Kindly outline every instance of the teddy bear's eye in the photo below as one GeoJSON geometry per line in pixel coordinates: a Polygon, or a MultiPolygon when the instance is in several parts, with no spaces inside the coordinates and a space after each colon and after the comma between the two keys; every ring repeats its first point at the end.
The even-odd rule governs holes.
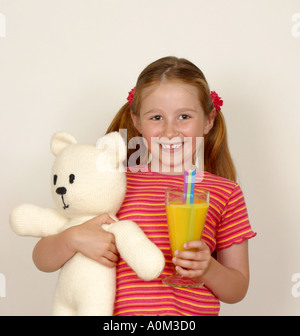
{"type": "Polygon", "coordinates": [[[75,179],[75,175],[74,174],[70,174],[69,177],[69,183],[72,184],[73,183],[75,179]]]}
{"type": "Polygon", "coordinates": [[[55,186],[57,181],[57,176],[56,173],[53,177],[53,182],[55,186]]]}

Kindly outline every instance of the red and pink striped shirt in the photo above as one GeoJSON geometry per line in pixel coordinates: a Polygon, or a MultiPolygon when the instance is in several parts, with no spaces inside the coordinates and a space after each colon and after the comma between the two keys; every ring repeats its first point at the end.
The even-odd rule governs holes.
{"type": "MultiPolygon", "coordinates": [[[[220,302],[209,289],[204,286],[192,289],[174,288],[163,284],[161,279],[173,273],[173,267],[168,232],[165,204],[165,191],[167,187],[183,185],[183,175],[169,175],[152,172],[135,172],[127,171],[127,191],[125,199],[118,215],[119,220],[131,220],[137,223],[146,234],[150,240],[156,244],[164,254],[166,262],[165,268],[159,278],[149,282],[144,281],[137,277],[134,271],[121,258],[117,268],[117,292],[114,315],[134,315],[153,316],[160,315],[177,316],[189,315],[193,316],[206,315],[219,315],[220,302]]],[[[233,244],[237,244],[256,235],[252,230],[249,223],[247,211],[243,194],[238,184],[227,179],[205,172],[203,178],[196,177],[196,185],[210,191],[210,204],[202,237],[212,252],[227,248],[233,244]]]]}

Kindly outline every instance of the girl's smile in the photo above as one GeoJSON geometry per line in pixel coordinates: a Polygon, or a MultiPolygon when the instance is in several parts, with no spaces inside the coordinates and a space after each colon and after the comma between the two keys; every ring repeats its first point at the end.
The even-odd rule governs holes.
{"type": "Polygon", "coordinates": [[[181,142],[179,143],[173,144],[169,144],[161,143],[160,146],[162,147],[162,151],[169,153],[172,153],[177,152],[182,150],[183,143],[181,142]]]}

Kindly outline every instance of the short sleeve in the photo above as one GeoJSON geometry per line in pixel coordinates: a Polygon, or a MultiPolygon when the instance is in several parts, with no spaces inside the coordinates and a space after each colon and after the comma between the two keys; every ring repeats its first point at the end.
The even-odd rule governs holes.
{"type": "Polygon", "coordinates": [[[216,236],[216,251],[230,247],[233,244],[237,244],[242,243],[245,239],[249,239],[257,235],[252,231],[249,220],[245,200],[241,189],[239,185],[237,184],[230,195],[230,196],[222,214],[221,220],[219,224],[216,236]]]}

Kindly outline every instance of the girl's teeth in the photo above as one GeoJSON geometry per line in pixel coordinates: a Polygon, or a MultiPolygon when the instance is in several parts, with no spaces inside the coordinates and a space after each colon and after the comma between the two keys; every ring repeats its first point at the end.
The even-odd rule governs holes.
{"type": "Polygon", "coordinates": [[[182,144],[174,144],[172,145],[162,144],[162,148],[165,149],[176,149],[182,146],[180,145],[182,144]]]}

